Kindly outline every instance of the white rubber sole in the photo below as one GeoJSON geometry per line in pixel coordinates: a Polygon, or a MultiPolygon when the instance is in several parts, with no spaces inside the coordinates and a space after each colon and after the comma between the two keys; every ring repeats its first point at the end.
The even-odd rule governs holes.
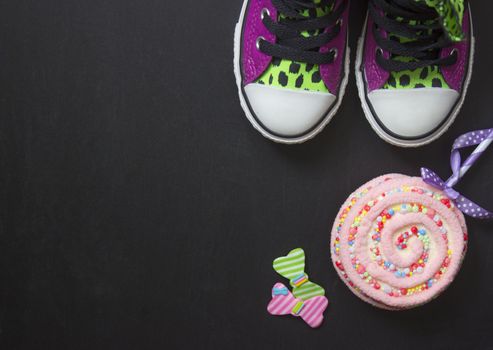
{"type": "Polygon", "coordinates": [[[323,121],[318,124],[317,127],[306,134],[298,137],[283,137],[274,135],[260,125],[251,113],[242,91],[241,65],[240,58],[241,58],[240,51],[241,39],[243,22],[249,0],[244,0],[239,20],[235,27],[234,44],[234,70],[241,106],[248,119],[254,128],[259,131],[262,135],[268,139],[278,143],[289,144],[297,144],[305,142],[313,138],[323,130],[336,114],[342,102],[348,81],[350,66],[350,52],[349,47],[346,47],[346,54],[344,68],[344,76],[341,82],[336,102],[328,114],[324,117],[323,121]]]}
{"type": "Polygon", "coordinates": [[[446,123],[443,125],[432,134],[424,138],[415,140],[406,140],[397,138],[387,133],[377,122],[367,102],[365,85],[362,68],[363,56],[368,16],[367,17],[362,34],[358,41],[358,44],[355,71],[357,87],[363,110],[366,117],[371,126],[380,138],[393,145],[401,147],[420,147],[428,144],[436,140],[446,132],[455,121],[463,105],[470,83],[472,75],[474,58],[475,40],[473,30],[472,17],[470,14],[471,38],[470,53],[468,65],[468,70],[465,82],[459,100],[452,111],[446,123]]]}

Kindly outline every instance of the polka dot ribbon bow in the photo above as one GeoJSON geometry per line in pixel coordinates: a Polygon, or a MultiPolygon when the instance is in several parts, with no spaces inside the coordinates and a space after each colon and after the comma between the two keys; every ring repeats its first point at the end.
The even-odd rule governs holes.
{"type": "Polygon", "coordinates": [[[305,272],[305,255],[304,250],[300,248],[297,248],[289,252],[288,256],[280,257],[274,260],[273,265],[274,270],[282,276],[290,280],[290,284],[293,289],[293,293],[296,298],[301,298],[303,301],[315,296],[325,296],[325,290],[320,286],[308,280],[308,276],[305,272]]]}
{"type": "Polygon", "coordinates": [[[479,158],[493,141],[493,129],[486,129],[467,133],[459,137],[455,142],[452,149],[451,160],[451,166],[453,174],[447,181],[443,181],[438,175],[429,169],[423,167],[421,170],[422,179],[428,184],[445,192],[446,195],[453,200],[457,207],[465,214],[472,217],[482,219],[493,219],[493,213],[485,209],[463,196],[455,190],[453,188],[479,158]],[[479,145],[468,158],[462,164],[460,150],[474,145],[479,145]]]}
{"type": "Polygon", "coordinates": [[[282,283],[276,283],[272,290],[272,299],[267,308],[268,312],[273,315],[288,315],[290,314],[297,317],[301,317],[310,327],[315,328],[319,327],[322,323],[324,318],[323,314],[328,305],[328,299],[324,296],[316,296],[305,301],[294,297],[282,283]]]}

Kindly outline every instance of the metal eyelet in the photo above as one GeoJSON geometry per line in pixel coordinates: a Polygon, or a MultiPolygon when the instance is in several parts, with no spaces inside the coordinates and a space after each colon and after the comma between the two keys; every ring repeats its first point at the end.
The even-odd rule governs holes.
{"type": "Polygon", "coordinates": [[[338,56],[338,50],[337,48],[333,48],[328,52],[333,55],[333,60],[337,60],[336,59],[338,56]]]}
{"type": "Polygon", "coordinates": [[[265,41],[265,38],[262,36],[261,36],[257,38],[256,41],[256,46],[257,50],[260,50],[260,43],[261,41],[265,41]]]}
{"type": "Polygon", "coordinates": [[[449,55],[450,56],[454,56],[454,55],[458,56],[459,54],[459,50],[457,48],[453,48],[455,49],[452,49],[449,55]]]}
{"type": "Polygon", "coordinates": [[[342,28],[342,27],[344,23],[344,19],[342,18],[341,18],[337,20],[336,25],[342,28]]]}
{"type": "Polygon", "coordinates": [[[260,14],[261,20],[264,20],[265,16],[271,17],[270,16],[270,12],[267,8],[263,8],[261,11],[261,16],[260,14]]]}
{"type": "Polygon", "coordinates": [[[375,52],[377,56],[379,54],[381,54],[379,55],[383,57],[384,53],[382,48],[378,47],[377,47],[375,52]]]}

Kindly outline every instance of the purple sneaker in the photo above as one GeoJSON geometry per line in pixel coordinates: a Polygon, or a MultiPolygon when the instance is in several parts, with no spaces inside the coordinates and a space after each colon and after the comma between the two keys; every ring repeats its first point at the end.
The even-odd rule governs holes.
{"type": "Polygon", "coordinates": [[[474,41],[470,11],[467,1],[461,0],[370,0],[367,19],[362,36],[359,41],[356,68],[356,74],[359,93],[365,114],[372,127],[383,140],[395,145],[405,147],[417,147],[430,143],[438,138],[451,126],[459,112],[463,103],[471,77],[474,51],[474,41]]]}
{"type": "Polygon", "coordinates": [[[349,0],[245,0],[235,34],[235,74],[242,107],[253,126],[266,137],[276,142],[291,144],[304,142],[319,133],[332,118],[340,105],[346,87],[349,68],[349,49],[347,48],[349,0]]]}

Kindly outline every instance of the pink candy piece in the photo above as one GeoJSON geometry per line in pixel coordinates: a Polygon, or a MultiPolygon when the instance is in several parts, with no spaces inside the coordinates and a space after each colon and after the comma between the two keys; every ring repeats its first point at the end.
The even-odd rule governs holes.
{"type": "Polygon", "coordinates": [[[448,199],[445,194],[427,185],[419,178],[396,174],[390,174],[375,179],[364,185],[349,197],[338,215],[332,231],[331,244],[332,260],[340,277],[359,298],[377,307],[392,310],[403,310],[419,306],[428,302],[437,296],[452,282],[459,270],[467,248],[467,228],[462,213],[455,208],[448,208],[441,200],[448,199]],[[399,248],[396,242],[401,235],[413,231],[417,234],[408,236],[405,249],[399,248]]]}
{"type": "Polygon", "coordinates": [[[305,301],[294,297],[284,284],[280,283],[276,283],[272,290],[272,299],[268,305],[267,309],[270,314],[275,315],[291,315],[302,318],[310,327],[315,328],[319,327],[322,323],[324,318],[323,314],[328,305],[328,299],[324,296],[316,296],[305,301]]]}

